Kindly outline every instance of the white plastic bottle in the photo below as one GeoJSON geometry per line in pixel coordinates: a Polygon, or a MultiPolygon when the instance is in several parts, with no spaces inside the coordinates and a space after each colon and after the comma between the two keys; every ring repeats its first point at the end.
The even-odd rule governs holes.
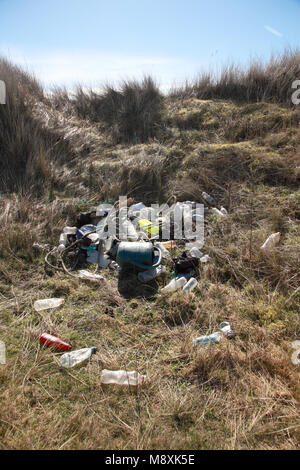
{"type": "Polygon", "coordinates": [[[166,267],[162,265],[159,266],[148,270],[144,272],[139,273],[138,276],[139,281],[142,282],[146,283],[158,277],[164,273],[166,272],[166,267]]]}
{"type": "Polygon", "coordinates": [[[279,242],[280,241],[281,233],[279,232],[277,233],[275,233],[269,236],[265,242],[261,247],[262,252],[263,251],[267,251],[270,250],[276,246],[279,242]]]}
{"type": "Polygon", "coordinates": [[[220,341],[222,338],[222,336],[220,332],[216,332],[212,334],[207,336],[202,336],[193,340],[194,347],[195,346],[206,346],[212,343],[220,342],[220,341]]]}
{"type": "Polygon", "coordinates": [[[195,258],[201,259],[204,255],[197,247],[193,247],[190,251],[190,255],[195,258]]]}
{"type": "Polygon", "coordinates": [[[174,291],[183,287],[187,284],[187,282],[186,278],[182,277],[176,279],[174,279],[166,286],[160,291],[164,293],[167,292],[174,291]]]}
{"type": "Polygon", "coordinates": [[[112,371],[104,369],[101,375],[101,384],[111,384],[124,385],[128,386],[130,385],[135,386],[143,384],[146,380],[146,376],[142,375],[135,371],[130,371],[130,372],[122,370],[116,371],[112,371]]]}
{"type": "Polygon", "coordinates": [[[183,288],[183,292],[185,293],[189,293],[190,292],[194,289],[195,289],[198,284],[198,282],[195,278],[191,278],[183,288]]]}
{"type": "Polygon", "coordinates": [[[64,303],[64,299],[62,298],[54,298],[52,299],[47,299],[39,300],[34,303],[34,309],[38,312],[49,309],[53,309],[58,307],[62,305],[64,303]]]}
{"type": "Polygon", "coordinates": [[[67,353],[62,355],[60,359],[61,366],[65,368],[72,368],[81,364],[89,360],[91,356],[97,352],[97,348],[93,347],[91,348],[86,348],[79,350],[67,353]]]}
{"type": "Polygon", "coordinates": [[[6,347],[4,342],[2,341],[0,341],[0,364],[2,365],[6,364],[6,347]]]}
{"type": "Polygon", "coordinates": [[[218,209],[214,207],[211,210],[212,212],[218,216],[222,217],[223,218],[227,216],[223,213],[223,212],[218,209]]]}

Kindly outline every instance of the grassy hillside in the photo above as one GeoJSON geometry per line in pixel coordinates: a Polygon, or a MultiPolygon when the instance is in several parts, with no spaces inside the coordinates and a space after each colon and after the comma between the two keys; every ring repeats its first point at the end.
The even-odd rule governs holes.
{"type": "Polygon", "coordinates": [[[298,449],[300,434],[299,407],[299,367],[291,363],[292,343],[299,335],[300,293],[299,289],[300,149],[300,108],[291,106],[286,96],[296,75],[299,54],[295,53],[256,70],[231,75],[231,83],[239,83],[239,92],[227,91],[211,77],[203,94],[203,80],[163,97],[151,79],[123,84],[119,90],[108,87],[99,95],[81,90],[71,99],[62,89],[47,98],[37,81],[5,61],[0,61],[0,79],[14,78],[13,94],[8,89],[8,105],[0,107],[1,192],[0,203],[0,337],[7,345],[7,364],[0,367],[0,449],[298,449]],[[200,269],[198,287],[190,294],[161,294],[160,289],[170,280],[171,262],[165,276],[147,286],[137,283],[135,274],[104,271],[105,282],[100,285],[87,284],[45,267],[43,255],[32,248],[34,241],[56,246],[62,227],[74,224],[76,215],[102,201],[113,201],[123,194],[148,203],[165,202],[172,194],[179,200],[201,201],[201,191],[207,191],[229,210],[229,217],[221,221],[210,215],[207,220],[204,250],[213,260],[200,269]],[[72,343],[74,349],[97,345],[98,352],[89,365],[77,370],[61,370],[57,355],[39,345],[38,337],[44,330],[72,343]],[[100,376],[102,368],[136,370],[147,375],[147,383],[136,391],[100,386],[100,376]],[[234,341],[223,340],[217,345],[195,350],[192,338],[216,331],[221,321],[229,321],[238,335],[234,341]],[[65,305],[58,310],[36,313],[33,308],[34,300],[56,296],[65,298],[65,305]],[[267,257],[258,250],[269,233],[282,232],[281,244],[267,257]],[[251,93],[247,92],[250,77],[261,77],[257,90],[268,84],[268,93],[254,93],[256,79],[252,78],[251,93]],[[286,88],[272,86],[279,74],[286,88]]]}

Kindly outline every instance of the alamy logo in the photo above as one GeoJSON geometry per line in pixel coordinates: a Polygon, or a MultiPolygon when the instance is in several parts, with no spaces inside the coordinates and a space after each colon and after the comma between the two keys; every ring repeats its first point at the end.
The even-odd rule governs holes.
{"type": "Polygon", "coordinates": [[[295,80],[292,85],[292,89],[293,89],[297,90],[292,94],[292,101],[294,105],[299,105],[300,103],[300,80],[295,80]]]}
{"type": "Polygon", "coordinates": [[[4,81],[0,80],[0,104],[6,104],[6,86],[4,81]]]}

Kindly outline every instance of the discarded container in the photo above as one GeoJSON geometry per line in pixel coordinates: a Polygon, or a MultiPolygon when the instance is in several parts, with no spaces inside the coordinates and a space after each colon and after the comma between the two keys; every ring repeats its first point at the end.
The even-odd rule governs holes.
{"type": "Polygon", "coordinates": [[[191,268],[192,269],[190,269],[183,273],[178,273],[176,277],[175,272],[174,273],[174,278],[178,279],[177,280],[181,278],[185,278],[188,281],[191,277],[195,275],[195,270],[191,268]]]}
{"type": "Polygon", "coordinates": [[[113,261],[109,264],[109,268],[117,271],[121,271],[123,269],[114,261],[113,261]]]}
{"type": "Polygon", "coordinates": [[[193,340],[194,347],[195,346],[206,346],[211,343],[215,343],[220,341],[222,338],[222,336],[220,332],[216,332],[208,336],[202,336],[193,340]]]}
{"type": "Polygon", "coordinates": [[[295,350],[291,357],[292,363],[295,365],[299,365],[300,363],[300,341],[298,340],[297,340],[292,343],[292,348],[295,349],[295,350]]]}
{"type": "Polygon", "coordinates": [[[110,265],[111,261],[111,260],[108,255],[98,254],[100,253],[96,250],[97,251],[88,251],[87,262],[93,264],[98,264],[101,268],[105,269],[110,265]]]}
{"type": "Polygon", "coordinates": [[[153,246],[152,243],[134,242],[122,242],[119,244],[116,261],[122,267],[130,265],[135,266],[142,269],[149,269],[158,267],[161,263],[161,257],[162,259],[161,250],[157,246],[153,246]],[[155,251],[156,251],[158,255],[156,263],[155,261],[155,251]]]}
{"type": "Polygon", "coordinates": [[[34,303],[34,309],[38,312],[49,309],[53,309],[58,307],[65,303],[63,298],[53,298],[51,299],[47,299],[39,300],[34,303]]]}
{"type": "Polygon", "coordinates": [[[164,293],[168,292],[173,291],[174,291],[183,287],[184,287],[187,282],[188,281],[184,278],[186,277],[179,277],[181,278],[174,279],[166,286],[160,291],[164,293]]]}
{"type": "Polygon", "coordinates": [[[206,256],[203,256],[200,260],[201,263],[208,263],[211,259],[209,255],[204,255],[206,256]]]}
{"type": "Polygon", "coordinates": [[[63,231],[64,234],[69,235],[76,235],[77,233],[77,229],[78,231],[77,227],[65,227],[63,231]]]}
{"type": "Polygon", "coordinates": [[[4,342],[2,341],[0,341],[0,365],[5,365],[6,363],[6,347],[4,342]]]}
{"type": "Polygon", "coordinates": [[[228,211],[222,206],[220,210],[220,211],[224,216],[228,216],[228,211]]]}
{"type": "Polygon", "coordinates": [[[235,337],[235,333],[234,332],[231,328],[230,324],[227,322],[222,322],[220,326],[220,331],[229,339],[231,339],[235,337]]]}
{"type": "Polygon", "coordinates": [[[196,258],[201,259],[204,255],[198,248],[194,247],[189,251],[189,252],[192,257],[196,258]]]}
{"type": "Polygon", "coordinates": [[[161,265],[156,268],[153,268],[146,271],[138,274],[138,278],[140,282],[144,282],[145,283],[149,282],[154,279],[166,272],[166,267],[162,265],[161,265]]]}
{"type": "Polygon", "coordinates": [[[64,342],[60,339],[56,337],[46,333],[45,333],[41,335],[40,339],[40,343],[45,345],[49,347],[53,347],[60,350],[66,351],[70,351],[73,347],[69,344],[64,342]]]}
{"type": "Polygon", "coordinates": [[[67,234],[63,233],[60,236],[59,243],[60,245],[64,245],[64,247],[66,247],[68,240],[67,234]]]}
{"type": "Polygon", "coordinates": [[[121,218],[119,219],[120,225],[120,232],[119,236],[121,240],[135,242],[138,240],[138,235],[136,230],[134,226],[131,221],[126,218],[121,218]]]}
{"type": "Polygon", "coordinates": [[[68,353],[62,355],[60,359],[61,366],[65,368],[72,368],[76,366],[80,365],[88,361],[93,354],[96,354],[97,350],[96,346],[91,348],[86,348],[68,353]]]}
{"type": "Polygon", "coordinates": [[[210,205],[213,206],[215,205],[215,201],[208,193],[204,192],[202,194],[203,199],[210,205]]]}
{"type": "Polygon", "coordinates": [[[194,278],[191,278],[183,288],[183,292],[186,293],[188,293],[192,291],[198,285],[198,281],[194,278]]]}
{"type": "Polygon", "coordinates": [[[265,242],[261,247],[261,250],[264,251],[268,251],[275,247],[279,242],[280,241],[281,233],[279,232],[277,233],[275,233],[269,236],[265,242]]]}
{"type": "Polygon", "coordinates": [[[104,277],[100,275],[95,274],[85,270],[80,270],[79,273],[78,278],[85,280],[88,280],[96,282],[104,280],[104,277]]]}
{"type": "Polygon", "coordinates": [[[223,218],[227,216],[223,213],[223,212],[218,209],[214,207],[211,209],[212,213],[213,213],[223,218]]]}
{"type": "Polygon", "coordinates": [[[146,376],[142,375],[135,371],[128,372],[123,370],[116,371],[112,371],[104,369],[101,375],[101,384],[113,384],[130,386],[137,386],[142,384],[146,381],[146,376]]]}

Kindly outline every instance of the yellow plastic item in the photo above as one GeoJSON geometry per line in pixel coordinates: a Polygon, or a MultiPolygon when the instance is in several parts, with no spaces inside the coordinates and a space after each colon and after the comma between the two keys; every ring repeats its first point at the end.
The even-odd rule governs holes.
{"type": "Polygon", "coordinates": [[[138,225],[139,229],[144,231],[148,233],[149,235],[154,236],[158,235],[159,233],[159,228],[158,226],[152,225],[151,221],[150,221],[146,219],[141,219],[138,223],[138,225]]]}

